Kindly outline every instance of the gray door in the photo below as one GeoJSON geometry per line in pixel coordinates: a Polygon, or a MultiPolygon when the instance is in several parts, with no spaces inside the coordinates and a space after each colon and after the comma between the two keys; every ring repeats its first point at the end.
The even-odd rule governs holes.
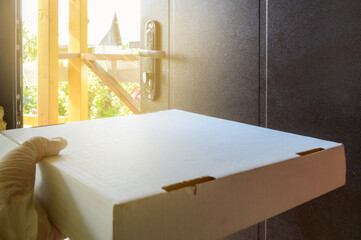
{"type": "Polygon", "coordinates": [[[158,62],[158,73],[156,98],[152,101],[147,100],[143,94],[142,98],[142,113],[174,108],[253,124],[259,123],[259,10],[258,2],[250,0],[242,1],[235,0],[229,1],[219,1],[215,0],[205,1],[184,0],[180,1],[157,0],[147,1],[143,0],[141,4],[142,13],[141,22],[142,29],[141,36],[142,43],[144,48],[144,26],[147,20],[156,20],[158,24],[158,49],[165,51],[167,57],[158,62]]]}

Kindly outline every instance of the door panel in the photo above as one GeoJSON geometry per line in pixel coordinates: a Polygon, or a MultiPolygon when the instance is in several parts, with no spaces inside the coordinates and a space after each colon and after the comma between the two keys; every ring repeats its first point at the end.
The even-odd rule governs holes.
{"type": "Polygon", "coordinates": [[[170,1],[170,49],[170,107],[222,118],[245,122],[258,125],[259,91],[259,1],[248,0],[244,1],[233,0],[227,1],[218,1],[214,0],[204,1],[185,0],[181,1],[170,1]]]}
{"type": "MultiPolygon", "coordinates": [[[[169,107],[169,96],[168,92],[169,84],[169,64],[168,60],[169,52],[168,50],[169,46],[168,42],[169,36],[168,25],[169,27],[169,21],[168,0],[155,0],[149,1],[145,0],[141,0],[141,48],[144,49],[145,47],[145,25],[148,20],[153,20],[157,21],[156,47],[158,50],[162,50],[166,53],[166,57],[157,61],[156,69],[157,73],[156,86],[156,93],[154,101],[151,101],[147,99],[143,91],[141,97],[141,112],[144,113],[151,112],[168,109],[169,107]]],[[[142,80],[142,71],[144,64],[143,65],[144,58],[141,61],[141,88],[144,88],[142,80]]]]}

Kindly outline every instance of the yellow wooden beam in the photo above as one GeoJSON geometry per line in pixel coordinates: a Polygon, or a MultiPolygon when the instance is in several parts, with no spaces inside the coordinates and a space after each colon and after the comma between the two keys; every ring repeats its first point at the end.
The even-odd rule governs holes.
{"type": "Polygon", "coordinates": [[[118,75],[117,72],[117,62],[116,60],[112,60],[111,63],[111,74],[116,81],[118,77],[116,76],[118,75]]]}
{"type": "Polygon", "coordinates": [[[59,59],[76,59],[80,58],[80,53],[59,53],[59,59]]]}
{"type": "Polygon", "coordinates": [[[39,126],[43,125],[56,124],[58,120],[58,0],[38,0],[38,78],[38,111],[39,115],[38,122],[39,126]]]}
{"type": "MultiPolygon", "coordinates": [[[[88,119],[88,87],[87,68],[82,63],[81,58],[69,59],[68,68],[69,94],[69,121],[75,121],[84,120],[88,119]]],[[[87,53],[88,49],[87,36],[87,25],[88,21],[87,14],[87,0],[69,0],[69,44],[68,53],[87,53]]]]}
{"type": "Polygon", "coordinates": [[[81,54],[81,59],[86,60],[109,60],[114,61],[118,60],[125,61],[139,61],[140,59],[139,55],[137,54],[98,54],[88,53],[86,54],[81,54]]]}
{"type": "Polygon", "coordinates": [[[136,114],[140,113],[140,104],[134,100],[131,96],[118,82],[95,61],[93,60],[83,60],[84,63],[102,80],[117,96],[132,112],[136,114]]]}
{"type": "Polygon", "coordinates": [[[26,126],[38,126],[38,115],[36,115],[24,114],[23,117],[23,125],[26,126]]]}
{"type": "MultiPolygon", "coordinates": [[[[24,125],[29,126],[33,126],[31,127],[38,126],[38,115],[26,114],[24,114],[23,117],[23,121],[24,125]]],[[[60,116],[58,116],[57,123],[58,124],[64,123],[68,122],[68,117],[60,116]]]]}
{"type": "Polygon", "coordinates": [[[124,61],[139,61],[141,57],[137,54],[101,54],[85,53],[79,54],[81,53],[72,53],[68,52],[70,53],[59,53],[59,59],[76,59],[80,58],[86,60],[102,60],[119,61],[117,60],[124,61]]]}

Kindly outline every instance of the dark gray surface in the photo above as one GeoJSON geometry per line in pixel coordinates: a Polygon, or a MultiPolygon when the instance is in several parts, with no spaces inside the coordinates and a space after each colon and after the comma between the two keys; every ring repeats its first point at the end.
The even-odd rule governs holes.
{"type": "MultiPolygon", "coordinates": [[[[347,159],[347,185],[297,208],[267,221],[267,239],[361,239],[361,174],[360,170],[361,110],[361,21],[361,12],[360,1],[331,1],[281,0],[271,1],[261,0],[257,2],[241,1],[215,2],[211,1],[200,3],[196,1],[179,3],[171,0],[171,13],[179,14],[171,18],[171,58],[170,106],[200,113],[259,125],[281,130],[345,143],[347,159]],[[254,19],[258,15],[258,24],[254,19]]],[[[255,227],[230,235],[229,239],[255,238],[255,227]]],[[[265,239],[264,232],[258,233],[258,239],[265,239]]]]}
{"type": "Polygon", "coordinates": [[[258,225],[255,225],[253,226],[238,232],[230,235],[222,239],[223,240],[255,240],[259,239],[258,236],[258,225]]]}
{"type": "Polygon", "coordinates": [[[170,74],[170,107],[217,117],[234,120],[257,125],[259,120],[258,114],[259,102],[259,6],[258,1],[250,0],[241,1],[237,0],[221,1],[213,0],[203,1],[186,0],[188,1],[171,1],[170,18],[170,53],[171,57],[170,74]]]}
{"type": "Polygon", "coordinates": [[[343,187],[290,211],[268,220],[267,229],[267,239],[361,239],[361,106],[361,1],[350,0],[340,1],[273,0],[269,2],[268,8],[267,85],[267,114],[262,117],[267,120],[267,127],[344,143],[346,151],[347,163],[347,184],[343,187]]]}

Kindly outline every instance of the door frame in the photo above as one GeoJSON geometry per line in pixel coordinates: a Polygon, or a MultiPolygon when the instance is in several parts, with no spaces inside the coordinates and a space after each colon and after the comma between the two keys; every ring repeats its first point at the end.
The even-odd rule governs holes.
{"type": "Polygon", "coordinates": [[[0,105],[4,106],[5,114],[4,119],[7,123],[7,128],[9,129],[22,127],[22,64],[21,60],[22,56],[22,29],[21,6],[21,0],[4,0],[0,2],[0,28],[2,31],[2,35],[0,38],[0,84],[0,105]]]}

